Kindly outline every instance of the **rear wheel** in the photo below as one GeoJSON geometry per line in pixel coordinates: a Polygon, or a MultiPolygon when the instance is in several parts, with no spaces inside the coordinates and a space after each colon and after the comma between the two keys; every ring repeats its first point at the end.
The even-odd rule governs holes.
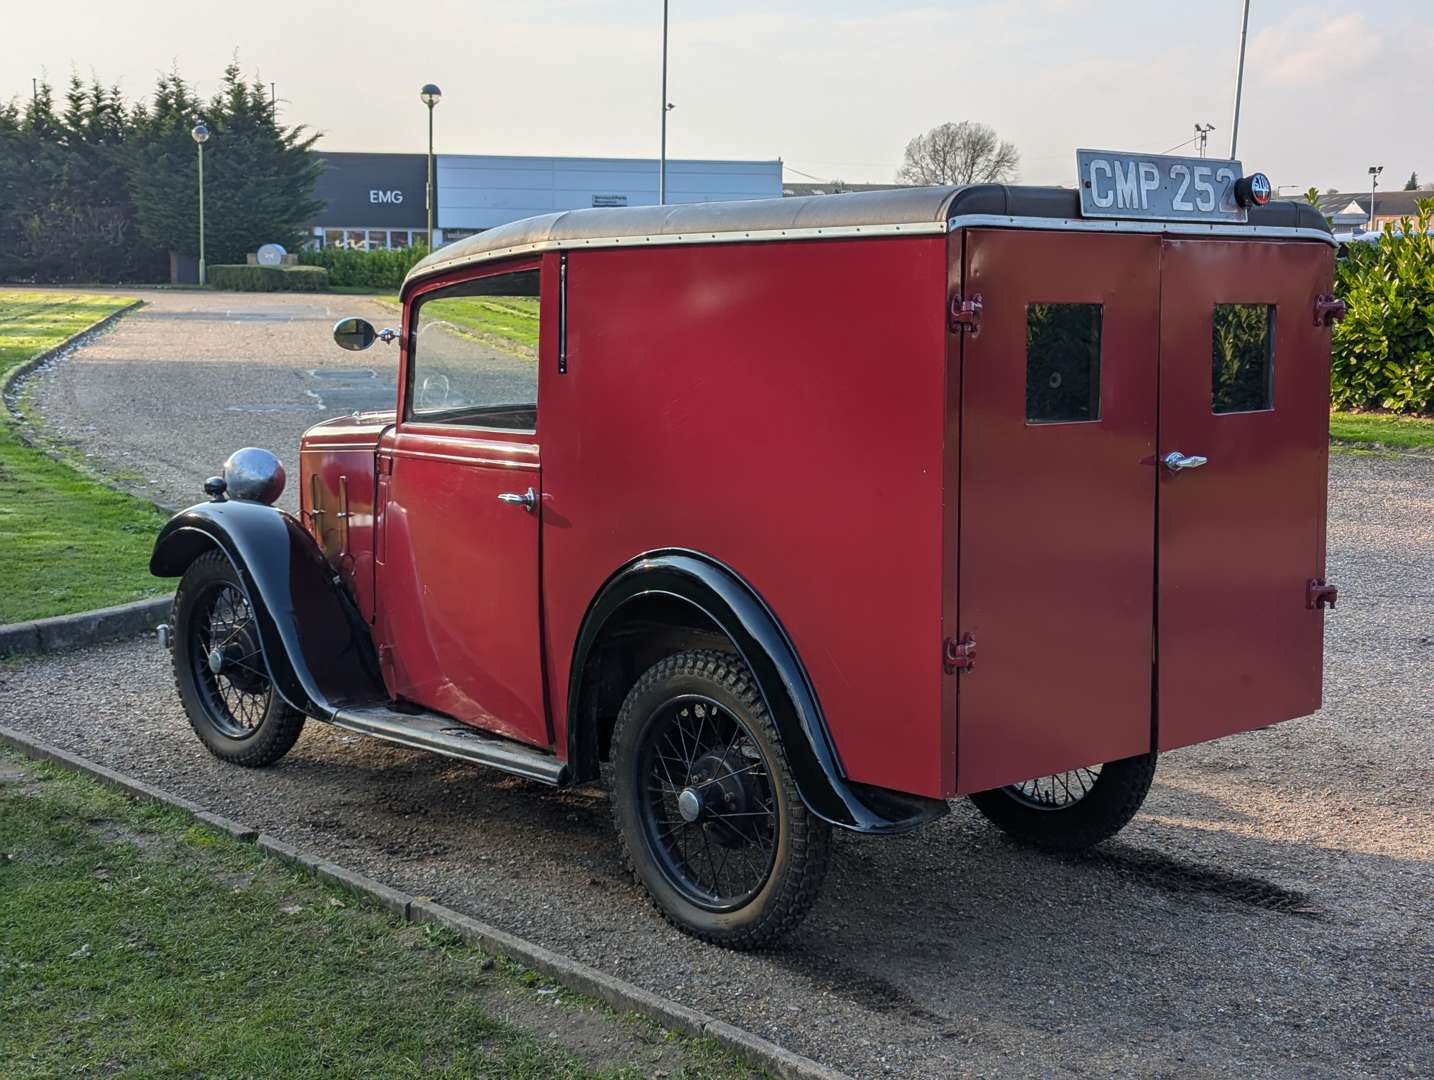
{"type": "Polygon", "coordinates": [[[230,561],[216,549],[196,558],[183,576],[173,607],[174,635],[172,661],[176,684],[190,724],[206,747],[219,758],[242,766],[272,765],[291,748],[302,730],[305,716],[285,703],[271,680],[260,646],[254,612],[230,561]]]}
{"type": "Polygon", "coordinates": [[[737,949],[767,946],[796,926],[814,903],[828,865],[831,828],[807,810],[790,775],[780,741],[749,672],[739,659],[720,652],[682,653],[654,664],[635,684],[623,704],[612,735],[612,807],[628,867],[666,918],[680,929],[708,941],[737,949]]]}
{"type": "Polygon", "coordinates": [[[1158,755],[1151,753],[1043,777],[971,795],[970,799],[983,815],[1012,837],[1035,846],[1063,852],[1080,852],[1116,834],[1137,813],[1150,788],[1158,755]]]}

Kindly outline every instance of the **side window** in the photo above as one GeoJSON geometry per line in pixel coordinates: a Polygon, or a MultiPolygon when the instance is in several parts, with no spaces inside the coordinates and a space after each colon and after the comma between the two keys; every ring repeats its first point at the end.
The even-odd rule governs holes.
{"type": "Polygon", "coordinates": [[[528,270],[491,276],[441,290],[420,299],[414,314],[407,417],[428,422],[529,431],[536,430],[539,311],[539,270],[528,270]]]}
{"type": "Polygon", "coordinates": [[[1214,307],[1212,343],[1212,411],[1217,414],[1269,410],[1273,408],[1273,370],[1276,312],[1275,305],[1255,304],[1221,304],[1214,307]]]}
{"type": "Polygon", "coordinates": [[[1032,303],[1027,306],[1027,351],[1026,418],[1030,424],[1097,421],[1100,417],[1100,372],[1102,305],[1085,303],[1032,303]]]}

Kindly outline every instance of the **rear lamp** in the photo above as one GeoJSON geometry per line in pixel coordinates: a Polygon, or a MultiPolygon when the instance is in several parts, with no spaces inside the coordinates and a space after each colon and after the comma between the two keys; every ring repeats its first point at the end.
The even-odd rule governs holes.
{"type": "Polygon", "coordinates": [[[1272,195],[1272,186],[1266,174],[1257,172],[1236,181],[1234,192],[1237,203],[1242,207],[1255,206],[1264,206],[1270,202],[1272,195]]]}

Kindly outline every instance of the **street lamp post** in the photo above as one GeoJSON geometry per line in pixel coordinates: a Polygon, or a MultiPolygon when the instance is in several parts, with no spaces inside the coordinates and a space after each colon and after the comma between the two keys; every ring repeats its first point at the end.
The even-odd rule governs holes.
{"type": "Polygon", "coordinates": [[[659,170],[659,205],[665,205],[666,198],[666,154],[667,132],[667,114],[674,106],[668,101],[667,78],[668,40],[668,16],[669,0],[663,0],[662,53],[661,78],[661,124],[659,170]]]}
{"type": "Polygon", "coordinates": [[[198,159],[198,218],[199,238],[198,275],[200,287],[206,285],[205,235],[204,216],[204,192],[203,147],[210,135],[209,129],[201,121],[192,128],[191,135],[197,145],[198,159]]]}
{"type": "Polygon", "coordinates": [[[1375,195],[1378,178],[1382,172],[1384,167],[1382,166],[1371,166],[1368,170],[1371,180],[1371,200],[1368,221],[1368,231],[1372,232],[1375,228],[1375,195]]]}
{"type": "Polygon", "coordinates": [[[427,246],[429,251],[433,251],[435,177],[434,166],[433,129],[433,110],[443,95],[438,85],[430,83],[423,86],[420,92],[420,98],[428,108],[428,142],[426,198],[427,220],[427,246]]]}

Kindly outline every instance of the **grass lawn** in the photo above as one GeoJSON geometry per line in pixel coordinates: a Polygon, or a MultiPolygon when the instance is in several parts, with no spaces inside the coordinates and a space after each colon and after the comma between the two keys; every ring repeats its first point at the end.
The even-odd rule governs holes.
{"type": "MultiPolygon", "coordinates": [[[[530,359],[536,359],[539,337],[539,300],[535,297],[490,297],[447,298],[428,310],[428,317],[443,319],[477,339],[530,359]]],[[[369,293],[372,299],[398,310],[400,306],[397,293],[369,293]]]]}
{"type": "MultiPolygon", "coordinates": [[[[161,594],[172,586],[151,577],[146,569],[153,538],[165,518],[147,503],[114,490],[18,441],[8,411],[0,413],[0,624],[107,606],[161,594]]],[[[0,380],[19,364],[130,303],[130,298],[57,293],[20,293],[0,290],[0,380]]]]}
{"type": "Polygon", "coordinates": [[[1331,416],[1331,438],[1337,442],[1396,449],[1434,450],[1434,418],[1375,413],[1334,412],[1331,416]]]}
{"type": "Polygon", "coordinates": [[[487,959],[445,929],[405,925],[377,907],[160,806],[136,803],[83,777],[0,751],[0,1040],[0,1073],[9,1078],[66,1076],[344,1078],[426,1077],[561,1078],[663,1076],[693,1080],[733,1080],[753,1074],[707,1040],[690,1040],[554,987],[504,960],[487,959]]]}

